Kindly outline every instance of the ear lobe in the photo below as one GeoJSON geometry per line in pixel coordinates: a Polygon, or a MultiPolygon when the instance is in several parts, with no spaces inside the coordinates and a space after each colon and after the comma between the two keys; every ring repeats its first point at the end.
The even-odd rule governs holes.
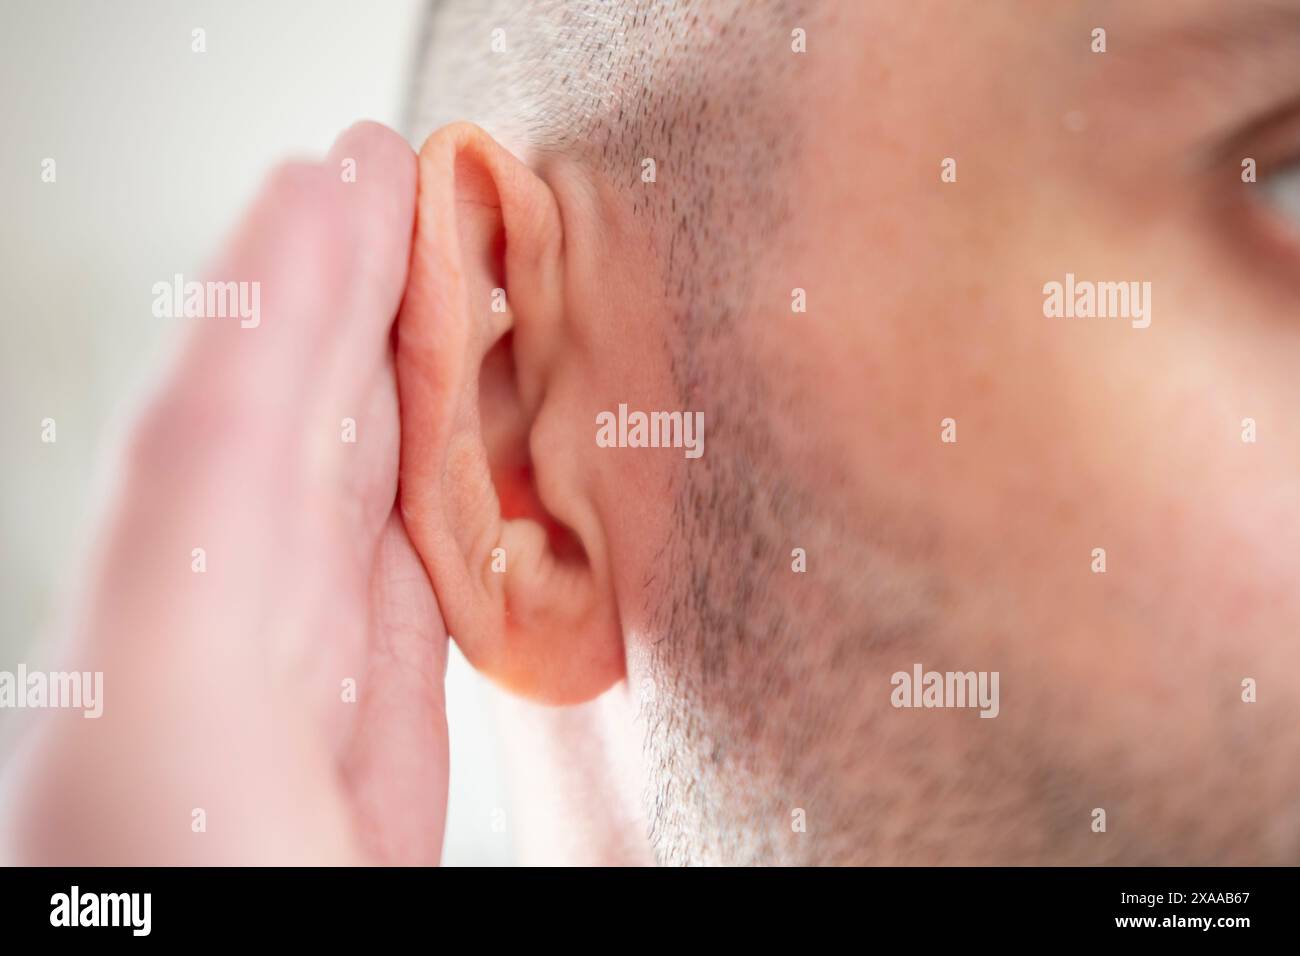
{"type": "Polygon", "coordinates": [[[435,132],[421,148],[415,234],[408,287],[397,325],[397,363],[402,425],[399,499],[406,526],[434,586],[450,633],[474,666],[516,693],[548,703],[576,703],[595,697],[623,677],[625,667],[621,632],[609,569],[591,558],[608,553],[570,456],[541,442],[537,430],[556,356],[565,346],[562,222],[554,196],[543,180],[474,125],[456,124],[435,132]]]}

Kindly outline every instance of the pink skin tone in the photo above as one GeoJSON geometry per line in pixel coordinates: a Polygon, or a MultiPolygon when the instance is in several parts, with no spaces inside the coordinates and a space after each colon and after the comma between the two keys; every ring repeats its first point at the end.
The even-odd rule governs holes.
{"type": "MultiPolygon", "coordinates": [[[[1299,141],[1294,116],[1266,136],[1242,136],[1246,123],[1300,83],[1294,47],[1255,3],[1117,4],[986,4],[957,17],[949,3],[841,4],[805,66],[807,131],[786,178],[798,187],[797,215],[766,244],[743,346],[768,385],[772,467],[817,506],[797,530],[815,568],[858,570],[844,527],[870,527],[892,594],[944,597],[907,651],[852,655],[860,669],[814,670],[838,649],[828,629],[804,635],[791,652],[790,673],[818,672],[817,692],[795,697],[801,717],[840,688],[837,728],[780,780],[783,721],[772,719],[735,778],[713,781],[737,827],[781,827],[787,859],[822,846],[790,835],[788,803],[833,782],[828,809],[849,808],[864,863],[1285,863],[1300,844],[1295,693],[1300,446],[1295,225],[1243,200],[1240,157],[1291,164],[1299,141]],[[999,670],[1004,695],[998,720],[931,721],[888,707],[888,674],[915,661],[999,670]],[[1152,327],[1043,317],[1041,287],[1071,270],[1083,278],[1148,279],[1155,286],[1152,327]],[[1110,29],[1111,51],[1094,56],[1086,40],[1099,21],[1110,29]],[[810,316],[791,320],[793,285],[809,289],[810,316]],[[1110,813],[1109,840],[1089,828],[1094,806],[1110,813]],[[958,420],[958,444],[939,442],[941,420],[958,420]],[[1245,677],[1260,679],[1259,703],[1241,701],[1245,677]],[[1246,415],[1261,423],[1258,443],[1240,440],[1246,415]],[[945,156],[958,158],[959,180],[940,183],[945,156]],[[1094,547],[1108,550],[1106,575],[1091,570],[1094,547]]],[[[648,682],[656,622],[641,598],[664,532],[667,478],[682,459],[606,452],[574,427],[602,407],[677,408],[661,346],[668,315],[625,197],[564,156],[518,169],[496,156],[506,208],[548,188],[565,231],[550,270],[512,291],[516,382],[480,352],[446,350],[447,334],[485,318],[447,303],[488,301],[498,215],[492,202],[420,205],[435,250],[469,249],[457,268],[417,270],[410,289],[426,288],[429,366],[482,374],[481,437],[496,464],[529,435],[551,511],[586,534],[587,583],[561,591],[512,552],[513,605],[542,623],[516,642],[483,639],[481,593],[441,574],[435,601],[425,566],[484,568],[449,548],[466,512],[500,517],[486,480],[448,483],[433,428],[407,434],[402,489],[430,506],[409,512],[419,558],[397,513],[398,405],[390,331],[407,283],[416,208],[416,156],[395,134],[367,125],[348,132],[325,164],[277,173],[214,277],[263,281],[261,327],[198,322],[172,372],[134,428],[65,666],[105,671],[104,718],[49,712],[8,781],[9,856],[38,862],[436,862],[441,844],[448,764],[442,684],[448,618],[474,664],[506,685],[579,706],[561,711],[509,700],[510,744],[530,783],[514,832],[525,859],[645,863],[633,695],[648,682]],[[620,609],[597,654],[553,653],[576,633],[558,592],[620,609]],[[358,159],[358,183],[339,183],[339,161],[358,159]],[[338,441],[344,417],[357,420],[357,444],[338,441]],[[191,573],[192,548],[206,548],[208,572],[191,573]],[[207,833],[191,832],[191,808],[207,810],[207,833]],[[347,678],[357,680],[357,704],[339,699],[347,678]]],[[[403,376],[403,422],[448,421],[446,376],[403,376]]],[[[852,640],[880,623],[870,592],[830,593],[852,640]]],[[[556,246],[545,216],[518,216],[507,251],[556,246]]],[[[700,695],[696,711],[726,729],[749,711],[700,695]]],[[[531,506],[504,466],[496,475],[505,511],[531,506]]]]}
{"type": "Polygon", "coordinates": [[[345,131],[323,164],[288,164],[272,174],[210,279],[261,281],[263,321],[255,330],[221,319],[196,319],[172,365],[130,430],[61,667],[104,671],[104,716],[89,721],[78,711],[44,711],[9,768],[3,818],[5,859],[33,863],[438,863],[446,804],[448,754],[443,686],[448,639],[430,583],[395,510],[400,423],[391,332],[406,283],[415,208],[416,156],[398,135],[373,123],[345,131]],[[343,159],[356,159],[356,182],[341,181],[343,159]],[[344,418],[356,420],[356,443],[341,441],[344,418]],[[205,549],[206,572],[192,571],[194,548],[205,549]],[[207,829],[195,832],[200,808],[207,829]]]}

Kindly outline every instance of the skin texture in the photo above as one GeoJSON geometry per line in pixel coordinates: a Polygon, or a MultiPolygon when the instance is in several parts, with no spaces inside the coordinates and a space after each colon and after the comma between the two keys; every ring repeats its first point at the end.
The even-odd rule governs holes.
{"type": "Polygon", "coordinates": [[[395,508],[398,461],[398,405],[390,330],[406,283],[416,184],[415,155],[398,135],[375,124],[359,124],[342,135],[324,164],[292,164],[273,173],[211,277],[262,283],[262,325],[253,331],[213,319],[194,324],[164,378],[131,424],[64,653],[67,668],[104,671],[104,716],[88,721],[77,711],[42,711],[6,772],[0,844],[8,861],[43,864],[437,863],[446,805],[447,741],[443,691],[447,637],[432,590],[395,508]],[[344,156],[356,160],[357,181],[344,184],[337,173],[344,156]],[[357,443],[339,442],[342,417],[355,418],[357,443]],[[194,547],[206,549],[204,574],[193,573],[194,547]],[[344,680],[355,682],[354,703],[344,699],[344,680]]]}
{"type": "MultiPolygon", "coordinates": [[[[757,108],[790,117],[790,132],[772,148],[785,159],[747,181],[743,161],[701,177],[717,143],[707,134],[649,185],[553,142],[514,148],[555,194],[564,228],[562,361],[546,365],[531,452],[538,472],[578,459],[543,504],[598,516],[582,542],[611,580],[627,670],[622,709],[642,750],[648,844],[663,862],[1091,862],[1170,863],[1294,862],[1297,853],[1295,648],[1300,428],[1294,420],[1298,245],[1293,229],[1240,180],[1241,157],[1258,156],[1262,175],[1294,159],[1295,120],[1285,108],[1300,89],[1296,4],[1251,3],[1231,18],[1214,5],[967,6],[831,4],[820,10],[800,71],[757,108]],[[567,439],[621,401],[635,408],[704,410],[709,450],[698,462],[671,451],[603,448],[567,439]],[[892,709],[889,676],[920,661],[927,669],[999,671],[1001,715],[892,709]],[[1042,286],[1063,276],[1153,283],[1153,325],[1138,330],[1122,319],[1045,319],[1042,286]],[[777,225],[760,237],[687,222],[688,234],[716,236],[696,257],[680,258],[673,225],[645,211],[677,207],[725,222],[737,182],[749,183],[777,225]],[[1270,688],[1254,705],[1240,700],[1245,677],[1270,688]],[[1094,26],[1109,30],[1108,52],[1089,51],[1094,26]],[[701,188],[714,184],[729,200],[700,207],[701,188]],[[958,182],[940,182],[940,161],[958,158],[958,182]],[[793,288],[807,290],[808,314],[790,313],[793,288]],[[1261,423],[1258,443],[1241,442],[1244,417],[1261,423]],[[808,573],[791,572],[793,547],[807,550],[808,573]],[[956,419],[958,442],[940,442],[941,420],[956,419]],[[1108,811],[1108,832],[1092,832],[1094,807],[1108,811]],[[1096,547],[1108,551],[1107,573],[1091,571],[1096,547]],[[804,810],[807,832],[792,830],[793,810],[804,810]]],[[[601,778],[601,755],[559,778],[601,778]]],[[[514,361],[521,372],[538,361],[516,338],[514,361]]],[[[508,141],[524,127],[486,112],[508,141]]],[[[785,39],[772,43],[774,72],[790,54],[785,39]]]]}
{"type": "Polygon", "coordinates": [[[54,714],[11,779],[7,823],[23,858],[42,860],[434,861],[440,844],[447,759],[440,683],[448,630],[476,668],[512,692],[513,748],[544,790],[524,850],[545,861],[708,863],[1294,863],[1300,848],[1297,669],[1300,424],[1296,422],[1300,236],[1263,198],[1267,180],[1300,155],[1300,10],[1294,2],[972,4],[821,4],[807,20],[808,54],[792,55],[782,12],[738,20],[735,4],[687,4],[673,31],[632,14],[611,35],[635,39],[628,75],[566,114],[562,95],[527,122],[528,96],[495,100],[479,125],[431,125],[417,164],[392,135],[364,128],[320,171],[276,178],[223,275],[268,277],[266,315],[256,340],[206,326],[140,422],[73,644],[125,702],[99,723],[54,714]],[[891,674],[920,662],[926,669],[999,671],[1000,715],[891,708],[891,674]],[[1152,282],[1152,323],[1044,317],[1042,286],[1065,277],[1152,282]],[[706,453],[597,446],[595,415],[618,407],[705,412],[706,453]],[[332,193],[337,157],[369,147],[376,167],[365,215],[332,193]],[[334,443],[336,421],[356,408],[370,447],[353,458],[334,443]],[[224,828],[196,843],[185,814],[208,801],[224,828]],[[213,542],[205,588],[185,563],[196,538],[213,542]],[[338,704],[339,677],[361,674],[360,705],[338,704]],[[125,757],[80,790],[96,753],[125,757]],[[1241,157],[1258,157],[1261,183],[1241,182],[1241,157]],[[639,179],[646,153],[661,159],[654,183],[639,179]],[[1108,30],[1107,53],[1089,51],[1095,26],[1108,30]],[[943,158],[957,158],[957,182],[940,181],[943,158]],[[1242,679],[1259,681],[1258,702],[1242,702],[1242,679]],[[807,291],[808,312],[790,311],[794,288],[807,291]]]}

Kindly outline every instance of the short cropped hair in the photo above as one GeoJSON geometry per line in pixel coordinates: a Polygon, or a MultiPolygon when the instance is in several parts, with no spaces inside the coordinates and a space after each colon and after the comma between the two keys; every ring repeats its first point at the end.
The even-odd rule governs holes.
{"type": "Polygon", "coordinates": [[[408,133],[416,143],[440,126],[460,119],[475,122],[508,147],[521,152],[564,153],[624,191],[636,215],[646,218],[659,250],[661,267],[682,331],[704,335],[735,319],[740,302],[700,294],[729,281],[743,288],[745,267],[754,260],[741,254],[742,237],[768,234],[786,211],[772,189],[773,174],[798,144],[789,102],[777,102],[797,66],[790,39],[808,5],[804,0],[430,0],[409,98],[408,133]],[[645,183],[646,160],[654,160],[655,183],[645,183]]]}
{"type": "MultiPolygon", "coordinates": [[[[646,800],[652,847],[665,863],[704,858],[761,859],[770,852],[766,842],[734,842],[712,825],[721,801],[752,801],[754,796],[710,794],[695,784],[706,767],[722,760],[703,715],[718,705],[740,722],[752,720],[757,690],[743,683],[746,672],[775,672],[792,624],[772,601],[771,556],[813,507],[783,482],[766,421],[777,400],[747,345],[749,325],[789,316],[789,290],[758,300],[759,277],[778,274],[771,247],[799,198],[790,171],[801,144],[804,57],[794,50],[814,4],[798,0],[436,0],[429,7],[411,99],[409,135],[416,143],[447,121],[474,121],[522,158],[550,153],[580,164],[613,187],[643,227],[645,250],[610,250],[657,270],[663,298],[611,321],[659,321],[680,408],[703,412],[709,424],[709,451],[674,476],[670,532],[648,577],[643,606],[655,635],[647,679],[659,690],[642,704],[649,789],[646,800]],[[646,159],[654,159],[655,180],[645,181],[646,159]]],[[[755,820],[772,815],[754,807],[755,820]]]]}

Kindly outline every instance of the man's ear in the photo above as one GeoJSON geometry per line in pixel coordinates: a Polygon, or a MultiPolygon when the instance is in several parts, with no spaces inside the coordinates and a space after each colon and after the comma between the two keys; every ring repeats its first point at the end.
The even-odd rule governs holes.
{"type": "Polygon", "coordinates": [[[586,458],[581,441],[594,442],[594,421],[578,421],[548,400],[557,369],[574,346],[566,320],[563,224],[556,199],[547,183],[476,126],[458,123],[435,132],[420,150],[418,204],[409,282],[397,327],[397,360],[402,426],[399,500],[406,526],[434,586],[449,630],[470,662],[489,677],[523,696],[551,703],[575,703],[595,697],[625,675],[623,644],[602,526],[589,499],[589,484],[578,463],[586,458]]]}

